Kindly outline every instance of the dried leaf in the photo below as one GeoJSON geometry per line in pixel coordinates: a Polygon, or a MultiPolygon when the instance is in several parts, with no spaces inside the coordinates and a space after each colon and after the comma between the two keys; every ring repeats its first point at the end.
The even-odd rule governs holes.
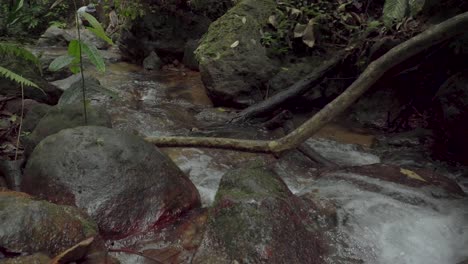
{"type": "Polygon", "coordinates": [[[402,168],[401,167],[400,172],[410,178],[426,182],[426,180],[416,173],[410,170],[404,169],[402,168]]]}
{"type": "Polygon", "coordinates": [[[245,24],[247,20],[246,17],[242,17],[242,23],[245,24]]]}
{"type": "Polygon", "coordinates": [[[312,18],[307,25],[302,38],[303,42],[309,47],[311,48],[314,47],[315,43],[315,38],[314,27],[315,23],[312,18]]]}
{"type": "Polygon", "coordinates": [[[232,43],[230,47],[233,48],[237,47],[239,44],[239,40],[235,41],[234,43],[232,43]]]}
{"type": "Polygon", "coordinates": [[[290,14],[294,16],[298,16],[302,14],[302,11],[300,10],[295,8],[291,8],[290,10],[290,14]]]}
{"type": "Polygon", "coordinates": [[[270,24],[274,27],[276,28],[277,26],[277,20],[276,16],[272,15],[268,18],[269,25],[270,24]]]}
{"type": "Polygon", "coordinates": [[[307,26],[299,23],[297,24],[296,25],[294,29],[294,38],[299,38],[303,36],[306,28],[307,26]]]}

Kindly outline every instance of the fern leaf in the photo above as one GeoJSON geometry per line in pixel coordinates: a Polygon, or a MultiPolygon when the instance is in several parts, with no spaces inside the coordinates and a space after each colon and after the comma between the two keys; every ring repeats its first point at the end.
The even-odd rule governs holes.
{"type": "Polygon", "coordinates": [[[34,87],[39,89],[42,91],[36,84],[29,80],[7,69],[1,66],[0,67],[0,76],[2,76],[13,81],[23,85],[28,86],[34,87]]]}
{"type": "Polygon", "coordinates": [[[24,59],[33,63],[40,69],[41,69],[39,59],[32,53],[26,49],[21,47],[16,44],[12,43],[0,42],[0,54],[4,54],[13,55],[20,58],[24,59]]]}
{"type": "Polygon", "coordinates": [[[113,41],[107,36],[101,24],[98,22],[96,18],[95,18],[91,15],[85,12],[85,13],[82,14],[85,19],[90,23],[91,27],[87,27],[87,29],[94,33],[95,35],[105,41],[111,45],[113,45],[113,41]]]}
{"type": "Polygon", "coordinates": [[[96,47],[92,46],[93,45],[88,45],[84,43],[80,43],[82,44],[82,50],[87,56],[90,61],[94,64],[98,71],[105,72],[105,64],[103,59],[99,54],[99,52],[96,47]]]}

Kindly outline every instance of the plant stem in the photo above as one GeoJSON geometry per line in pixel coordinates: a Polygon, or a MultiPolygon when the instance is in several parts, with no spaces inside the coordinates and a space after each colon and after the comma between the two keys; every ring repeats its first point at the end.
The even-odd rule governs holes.
{"type": "Polygon", "coordinates": [[[22,129],[23,118],[24,112],[24,87],[22,83],[21,85],[21,109],[20,122],[18,132],[17,143],[16,145],[15,158],[14,160],[16,161],[18,157],[18,152],[19,148],[20,140],[22,129]]]}
{"type": "MultiPolygon", "coordinates": [[[[86,95],[85,81],[84,74],[84,70],[82,56],[82,48],[81,39],[80,26],[78,14],[77,14],[75,10],[76,25],[77,32],[79,45],[79,55],[80,71],[82,83],[82,95],[83,105],[84,117],[85,125],[89,124],[88,123],[87,116],[86,95]]],[[[76,11],[77,9],[76,0],[73,0],[74,7],[76,11]]]]}

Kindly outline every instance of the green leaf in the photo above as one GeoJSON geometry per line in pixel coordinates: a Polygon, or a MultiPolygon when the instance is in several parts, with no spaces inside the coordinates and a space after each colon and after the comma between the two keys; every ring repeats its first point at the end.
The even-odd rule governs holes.
{"type": "Polygon", "coordinates": [[[107,36],[103,28],[96,18],[95,18],[91,15],[86,12],[81,15],[90,23],[91,27],[87,27],[87,29],[94,33],[96,36],[102,39],[111,45],[113,45],[113,41],[107,36]]]}
{"type": "Polygon", "coordinates": [[[68,55],[79,59],[80,57],[80,50],[79,41],[75,39],[74,39],[72,40],[71,40],[68,46],[68,55]]]}
{"type": "Polygon", "coordinates": [[[38,58],[32,53],[26,49],[19,46],[17,45],[19,44],[4,42],[0,42],[0,54],[8,54],[16,56],[31,62],[34,63],[40,70],[40,62],[38,58]]]}
{"type": "Polygon", "coordinates": [[[399,22],[409,15],[409,0],[386,0],[384,5],[383,14],[383,19],[386,25],[389,26],[395,22],[399,22]]]}
{"type": "Polygon", "coordinates": [[[70,70],[75,74],[79,72],[80,72],[80,65],[79,67],[80,61],[80,48],[79,41],[74,39],[69,43],[68,50],[68,55],[74,58],[69,67],[70,70]]]}
{"type": "Polygon", "coordinates": [[[98,71],[104,72],[105,70],[105,64],[103,59],[100,55],[99,52],[96,47],[82,43],[82,50],[87,56],[90,61],[94,64],[98,71]]]}
{"type": "Polygon", "coordinates": [[[36,84],[25,78],[5,68],[1,66],[0,67],[0,76],[2,76],[13,81],[26,86],[29,86],[37,88],[44,92],[43,90],[39,88],[36,84]]]}
{"type": "Polygon", "coordinates": [[[76,58],[72,56],[68,55],[63,55],[54,59],[49,66],[49,70],[52,71],[57,71],[72,64],[72,62],[76,60],[76,58]]]}
{"type": "Polygon", "coordinates": [[[19,0],[17,3],[16,7],[15,8],[14,12],[18,12],[23,6],[24,4],[24,0],[19,0]]]}

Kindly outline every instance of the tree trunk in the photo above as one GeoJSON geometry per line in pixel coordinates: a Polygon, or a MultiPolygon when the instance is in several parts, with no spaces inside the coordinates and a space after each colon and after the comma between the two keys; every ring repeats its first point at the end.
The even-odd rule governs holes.
{"type": "Polygon", "coordinates": [[[327,105],[315,115],[295,130],[280,139],[271,141],[230,139],[226,138],[208,138],[202,137],[198,138],[188,137],[154,137],[146,138],[147,141],[163,146],[185,146],[223,148],[227,148],[237,150],[263,152],[280,153],[287,150],[296,148],[338,115],[344,111],[350,106],[365,92],[383,76],[390,69],[406,60],[430,47],[464,32],[468,31],[468,12],[465,12],[430,28],[410,39],[393,48],[381,57],[371,63],[359,77],[339,96],[327,105]]]}

